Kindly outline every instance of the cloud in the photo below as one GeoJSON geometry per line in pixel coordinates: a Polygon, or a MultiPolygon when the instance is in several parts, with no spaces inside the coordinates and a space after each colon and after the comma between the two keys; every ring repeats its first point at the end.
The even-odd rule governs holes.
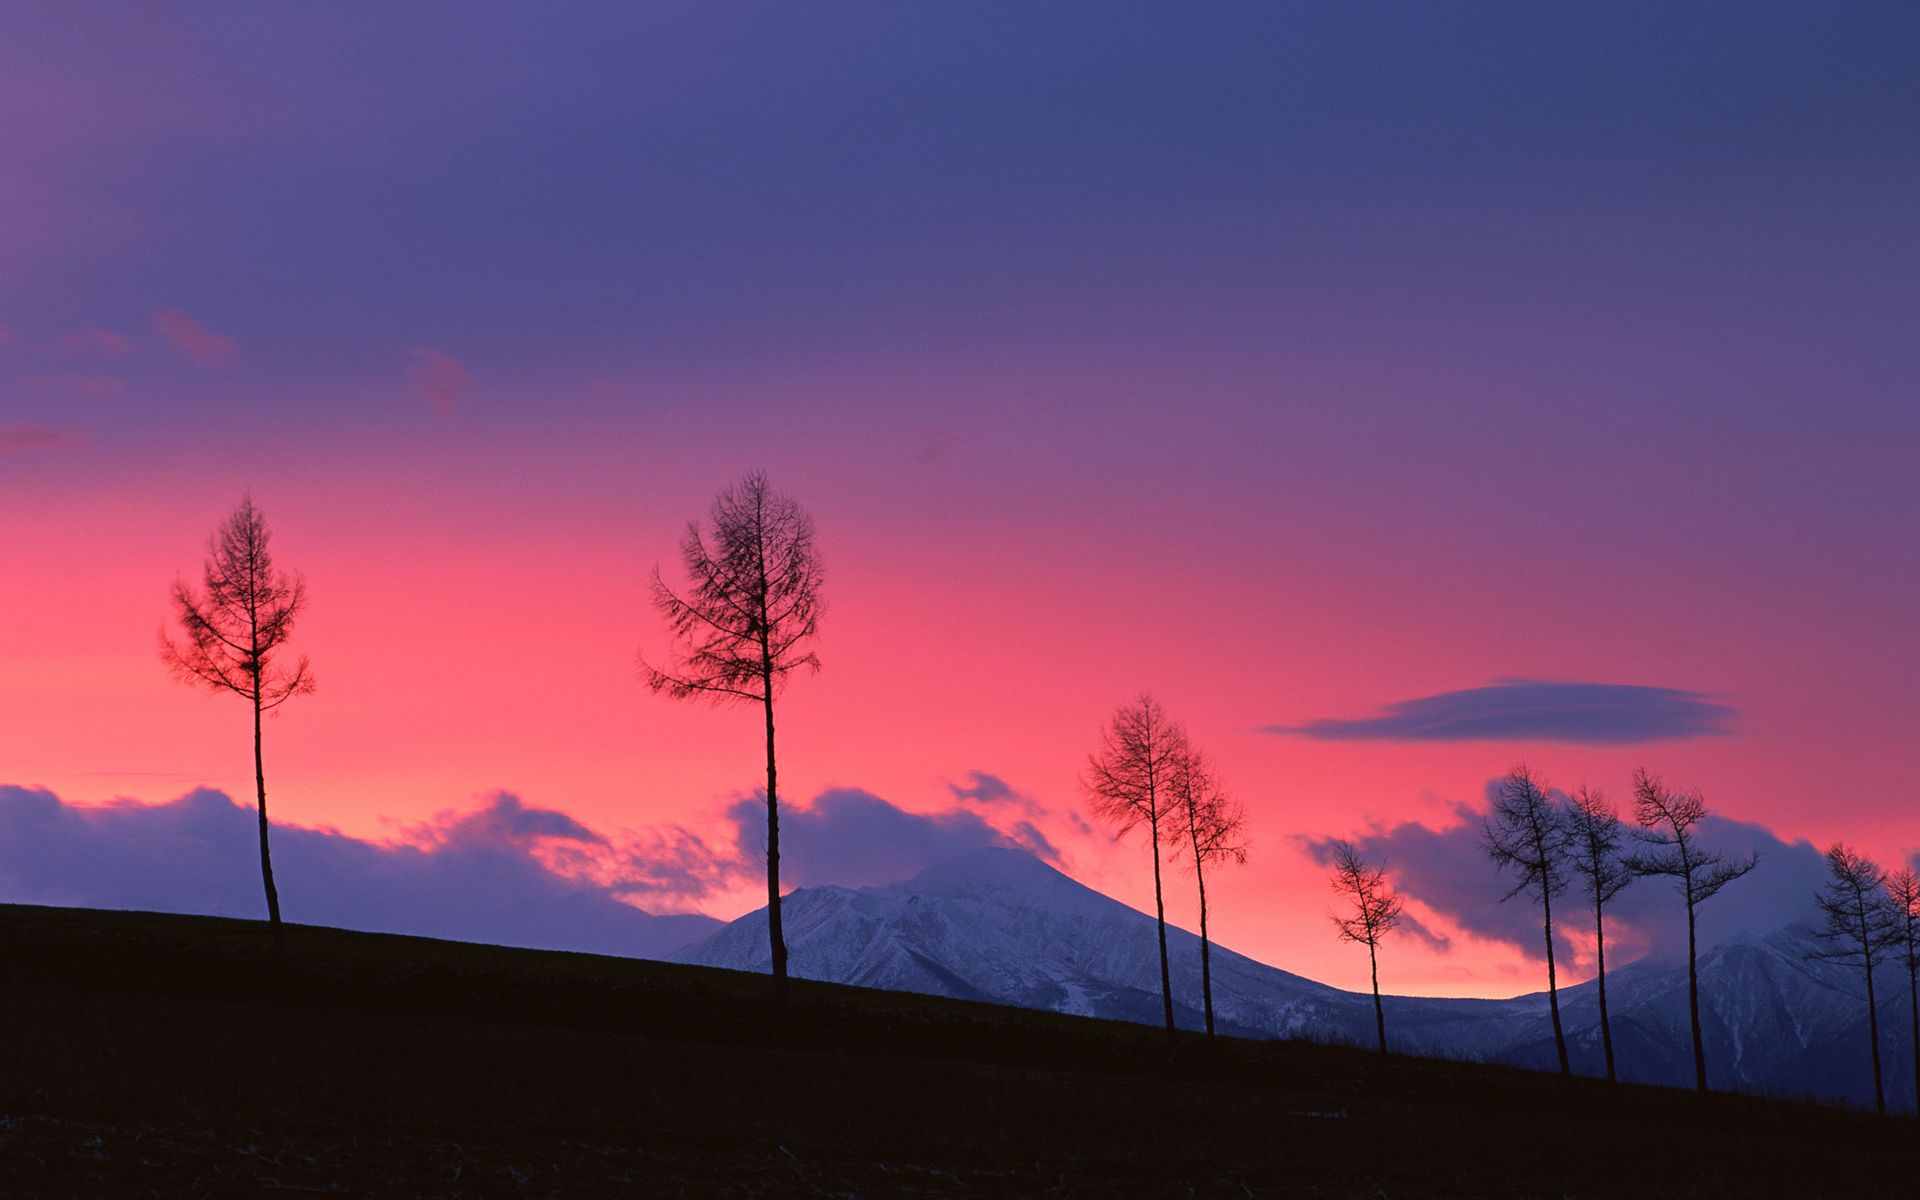
{"type": "Polygon", "coordinates": [[[1690,691],[1636,685],[1552,682],[1508,679],[1487,686],[1394,702],[1375,717],[1325,718],[1289,726],[1267,726],[1262,732],[1297,735],[1322,740],[1468,741],[1473,740],[1543,741],[1603,745],[1628,745],[1663,740],[1727,734],[1736,710],[1690,691]]]}
{"type": "Polygon", "coordinates": [[[177,350],[196,362],[212,365],[229,360],[237,351],[237,346],[232,338],[208,329],[190,315],[177,309],[165,309],[154,313],[151,319],[152,326],[177,350]]]}
{"type": "Polygon", "coordinates": [[[1045,816],[1063,817],[1080,835],[1090,838],[1098,836],[1092,826],[1076,811],[1070,810],[1063,814],[1053,814],[1033,797],[1017,790],[1005,780],[991,773],[974,769],[968,771],[966,783],[945,782],[953,798],[987,809],[999,808],[1019,815],[1023,819],[1008,818],[1019,843],[1028,847],[1048,861],[1058,864],[1062,861],[1059,851],[1033,822],[1045,816]]]}
{"type": "MultiPolygon", "coordinates": [[[[504,791],[484,798],[472,811],[443,813],[399,842],[378,844],[331,830],[276,825],[273,836],[275,876],[289,920],[352,928],[547,948],[662,957],[718,926],[709,917],[652,915],[621,900],[625,887],[563,868],[571,851],[587,859],[607,849],[609,840],[557,811],[532,807],[504,791]]],[[[71,806],[45,790],[0,785],[0,901],[156,910],[244,917],[263,916],[253,812],[217,791],[202,788],[162,805],[71,806]]]]}
{"type": "Polygon", "coordinates": [[[57,430],[41,424],[20,423],[0,426],[0,457],[51,451],[84,445],[89,439],[82,433],[57,430]]]}
{"type": "Polygon", "coordinates": [[[498,849],[524,848],[542,839],[556,839],[598,846],[608,845],[607,839],[584,826],[567,814],[555,810],[529,807],[516,795],[498,791],[480,808],[466,812],[447,810],[438,815],[428,829],[435,841],[444,846],[498,849]]]}
{"type": "Polygon", "coordinates": [[[1033,802],[1019,793],[1003,779],[990,773],[974,769],[967,772],[967,782],[960,785],[947,780],[947,786],[955,798],[985,804],[1004,802],[1016,802],[1029,809],[1033,802]]]}
{"type": "Polygon", "coordinates": [[[452,416],[471,382],[470,372],[460,361],[437,349],[425,346],[416,346],[409,349],[408,354],[412,361],[408,371],[409,384],[416,394],[444,416],[452,416]]]}
{"type": "Polygon", "coordinates": [[[14,339],[13,331],[8,326],[0,325],[0,346],[10,345],[14,339]]]}
{"type": "Polygon", "coordinates": [[[59,335],[54,346],[61,353],[71,355],[98,355],[106,357],[122,357],[135,351],[134,342],[118,332],[101,327],[91,327],[84,330],[59,335]]]}
{"type": "Polygon", "coordinates": [[[125,380],[119,376],[70,373],[32,376],[22,382],[28,390],[83,399],[102,400],[118,396],[125,388],[125,380]]]}
{"type": "MultiPolygon", "coordinates": [[[[855,888],[903,880],[948,857],[983,847],[1012,845],[1057,862],[1057,853],[1029,822],[1018,822],[1005,833],[972,811],[957,808],[930,814],[910,813],[869,792],[853,787],[825,790],[805,808],[783,806],[780,815],[782,880],[801,887],[831,884],[855,888]]],[[[726,813],[735,826],[740,869],[754,870],[763,862],[765,850],[765,803],[763,793],[737,800],[726,813]]]]}
{"type": "MultiPolygon", "coordinates": [[[[1480,832],[1483,810],[1457,804],[1457,822],[1437,829],[1418,822],[1405,822],[1351,838],[1363,856],[1384,863],[1397,888],[1465,933],[1512,946],[1529,958],[1545,962],[1539,907],[1522,897],[1501,902],[1512,880],[1496,874],[1483,849],[1480,832]]],[[[1812,897],[1825,878],[1824,855],[1807,841],[1786,842],[1762,826],[1710,814],[1699,828],[1700,845],[1735,858],[1755,850],[1760,866],[1698,909],[1701,948],[1739,937],[1763,934],[1813,917],[1812,897]]],[[[1684,955],[1686,935],[1682,902],[1667,879],[1638,879],[1608,906],[1609,955],[1671,959],[1684,955]]],[[[1591,921],[1576,883],[1556,904],[1556,953],[1565,965],[1576,958],[1573,934],[1590,934],[1591,921]]],[[[1301,839],[1304,850],[1320,865],[1330,862],[1332,838],[1301,839]]]]}
{"type": "MultiPolygon", "coordinates": [[[[718,927],[718,921],[698,915],[653,915],[640,905],[678,908],[764,878],[765,801],[742,796],[727,810],[730,838],[715,843],[677,824],[612,835],[502,790],[417,824],[398,826],[392,841],[369,841],[330,829],[275,825],[272,842],[276,878],[290,921],[525,946],[645,956],[664,956],[718,927]]],[[[202,788],[163,804],[72,805],[43,790],[0,785],[0,902],[140,909],[246,917],[262,915],[253,811],[218,791],[202,788]]],[[[907,878],[954,854],[986,846],[1014,846],[1057,861],[1051,845],[1024,819],[1004,832],[972,810],[912,814],[860,788],[824,791],[808,805],[782,805],[782,878],[786,887],[881,884],[907,878]]]]}

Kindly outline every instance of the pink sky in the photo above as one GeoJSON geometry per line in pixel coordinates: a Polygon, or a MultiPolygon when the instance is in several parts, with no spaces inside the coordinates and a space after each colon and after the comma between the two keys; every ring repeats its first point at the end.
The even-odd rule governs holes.
{"type": "MultiPolygon", "coordinates": [[[[776,8],[736,24],[615,4],[559,19],[258,10],[225,22],[163,9],[102,21],[43,9],[1,48],[0,338],[0,782],[46,786],[72,802],[165,801],[201,783],[249,795],[245,708],[171,683],[154,653],[171,579],[197,571],[207,535],[249,488],[314,597],[297,639],[321,685],[271,723],[267,751],[276,818],[384,837],[500,788],[608,831],[675,823],[719,837],[727,803],[758,784],[757,717],[654,698],[637,682],[635,651],[663,644],[645,578],[718,488],[757,465],[814,512],[828,569],[821,676],[796,681],[781,710],[783,786],[792,802],[851,785],[918,812],[955,804],[946,782],[989,771],[1032,799],[1074,875],[1135,905],[1150,905],[1144,851],[1078,831],[1078,771],[1113,706],[1150,688],[1214,755],[1252,814],[1253,859],[1217,880],[1219,941],[1286,968],[1357,987],[1365,957],[1333,940],[1324,878],[1299,841],[1411,820],[1444,824],[1516,761],[1620,797],[1641,762],[1786,839],[1845,839],[1890,862],[1918,848],[1916,438],[1911,332],[1920,313],[1906,19],[1754,5],[1736,39],[1702,14],[1516,9],[1448,22],[1248,7],[1185,26],[1116,12],[1096,39],[1062,9],[816,21],[776,8]],[[1508,678],[1677,689],[1735,709],[1730,733],[1599,747],[1549,739],[1321,741],[1259,729],[1348,716],[1508,678]]],[[[1510,945],[1458,935],[1444,952],[1409,936],[1389,949],[1382,982],[1406,992],[1501,994],[1538,987],[1538,967],[1510,945]]],[[[753,906],[749,889],[701,902],[722,917],[753,906]]]]}

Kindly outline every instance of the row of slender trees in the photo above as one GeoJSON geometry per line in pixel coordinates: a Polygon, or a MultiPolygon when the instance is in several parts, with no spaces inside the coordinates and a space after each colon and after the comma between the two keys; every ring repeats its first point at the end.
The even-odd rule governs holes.
{"type": "Polygon", "coordinates": [[[1100,745],[1089,757],[1082,784],[1095,815],[1109,823],[1119,835],[1144,827],[1151,852],[1165,1027],[1170,1036],[1176,1031],[1167,942],[1162,861],[1184,858],[1197,885],[1204,1018],[1207,1034],[1214,1034],[1205,872],[1209,864],[1247,859],[1244,808],[1226,792],[1210,762],[1181,725],[1171,720],[1155,697],[1144,695],[1117,710],[1102,734],[1100,745]]]}
{"type": "Polygon", "coordinates": [[[1869,1036],[1876,1107],[1883,1115],[1886,1111],[1874,973],[1877,964],[1892,955],[1904,969],[1909,986],[1910,1044],[1913,1060],[1916,1111],[1920,1111],[1920,876],[1910,864],[1890,872],[1838,841],[1826,851],[1828,878],[1816,901],[1824,919],[1819,932],[1825,947],[1814,956],[1857,966],[1862,971],[1869,1018],[1869,1036]]]}
{"type": "MultiPolygon", "coordinates": [[[[769,934],[773,978],[783,985],[789,973],[781,910],[775,701],[794,672],[816,672],[823,569],[811,516],[790,497],[772,490],[765,472],[753,471],[715,496],[706,527],[690,521],[679,546],[686,583],[676,589],[654,568],[651,595],[672,636],[665,664],[639,659],[641,679],[665,696],[758,707],[763,713],[769,934]]],[[[1757,865],[1754,854],[1736,860],[1700,844],[1697,831],[1708,810],[1699,791],[1674,792],[1642,767],[1633,778],[1635,824],[1628,828],[1603,793],[1584,787],[1558,794],[1525,765],[1500,781],[1481,832],[1492,865],[1512,880],[1504,900],[1525,896],[1540,907],[1551,1019],[1560,1071],[1571,1072],[1558,999],[1554,901],[1576,882],[1594,921],[1598,1003],[1607,1079],[1616,1077],[1606,993],[1605,921],[1608,904],[1636,878],[1667,878],[1681,897],[1686,917],[1689,1010],[1697,1088],[1707,1089],[1699,1000],[1696,922],[1698,907],[1757,865]]],[[[276,953],[284,955],[285,937],[272,870],[262,734],[263,716],[316,686],[307,657],[287,662],[281,653],[309,599],[304,579],[273,566],[268,525],[249,495],[214,533],[198,588],[176,581],[170,594],[177,633],[161,632],[161,658],[179,679],[247,700],[251,710],[261,872],[276,953]]],[[[1121,834],[1144,827],[1152,859],[1164,1017],[1170,1035],[1175,1027],[1165,916],[1163,861],[1184,859],[1197,888],[1205,1027],[1214,1033],[1206,875],[1210,865],[1246,861],[1245,813],[1189,733],[1147,694],[1115,711],[1081,779],[1093,811],[1121,834]]],[[[1838,843],[1827,852],[1831,879],[1817,900],[1826,918],[1824,956],[1860,966],[1868,989],[1876,1100],[1884,1112],[1873,968],[1890,953],[1903,955],[1913,1002],[1916,1096],[1920,1103],[1920,879],[1910,867],[1891,875],[1838,843]]],[[[1404,911],[1383,864],[1367,862],[1350,842],[1332,843],[1332,883],[1349,910],[1333,917],[1340,938],[1368,947],[1379,1047],[1387,1049],[1378,978],[1378,948],[1404,911]]]]}
{"type": "MultiPolygon", "coordinates": [[[[1549,1011],[1560,1072],[1571,1073],[1557,991],[1554,900],[1576,884],[1592,918],[1595,937],[1597,1007],[1607,1081],[1616,1081],[1616,1067],[1607,996],[1606,919],[1608,904],[1637,878],[1665,878],[1681,898],[1686,919],[1689,1019],[1697,1090],[1707,1090],[1699,985],[1697,919],[1700,906],[1757,866],[1757,853],[1734,859],[1699,842],[1699,827],[1709,811],[1699,791],[1675,792],[1643,767],[1633,775],[1634,825],[1628,827],[1605,794],[1584,786],[1559,794],[1525,764],[1510,770],[1496,788],[1480,836],[1491,863],[1513,881],[1502,901],[1526,896],[1539,906],[1548,985],[1549,1011]]],[[[1864,982],[1875,1104],[1886,1112],[1874,968],[1891,955],[1905,968],[1909,991],[1916,1108],[1920,1110],[1920,876],[1910,864],[1891,873],[1839,841],[1825,852],[1829,878],[1813,899],[1824,921],[1816,930],[1822,946],[1809,955],[1858,967],[1864,982]]],[[[1381,864],[1367,864],[1348,841],[1333,844],[1333,886],[1347,901],[1352,914],[1334,917],[1342,938],[1367,945],[1374,962],[1374,994],[1380,1050],[1387,1049],[1378,988],[1377,951],[1382,936],[1397,925],[1402,908],[1381,864]]]]}
{"type": "Polygon", "coordinates": [[[1697,968],[1697,911],[1699,906],[1757,865],[1757,854],[1736,860],[1700,844],[1697,828],[1708,813],[1703,796],[1697,791],[1675,792],[1642,767],[1633,777],[1635,826],[1625,829],[1618,812],[1602,792],[1583,786],[1557,797],[1542,778],[1522,764],[1508,772],[1495,791],[1482,828],[1482,844],[1495,867],[1514,881],[1502,901],[1526,895],[1540,907],[1548,982],[1549,1007],[1560,1073],[1571,1073],[1559,1004],[1555,958],[1553,900],[1577,880],[1596,923],[1598,1007],[1607,1078],[1613,1082],[1616,1072],[1605,987],[1605,916],[1607,904],[1636,878],[1668,878],[1681,896],[1686,918],[1689,1015],[1697,1089],[1707,1090],[1697,968]]]}

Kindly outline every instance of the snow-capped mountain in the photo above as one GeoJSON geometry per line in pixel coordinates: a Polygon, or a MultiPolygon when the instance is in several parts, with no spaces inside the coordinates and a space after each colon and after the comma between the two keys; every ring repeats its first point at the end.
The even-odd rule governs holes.
{"type": "MultiPolygon", "coordinates": [[[[791,970],[801,977],[1149,1023],[1162,1020],[1154,919],[1077,882],[1023,851],[991,847],[952,857],[901,883],[855,889],[825,886],[795,890],[782,900],[791,970]]],[[[1711,1079],[1716,1087],[1871,1103],[1862,990],[1855,971],[1807,958],[1806,934],[1789,929],[1712,948],[1700,959],[1702,1001],[1711,1079]]],[[[1223,1033],[1371,1045],[1373,1032],[1371,997],[1330,987],[1215,946],[1212,953],[1216,1022],[1223,1033]]],[[[1386,997],[1389,1043],[1404,1052],[1550,1068],[1556,1062],[1544,993],[1499,1000],[1386,997]]],[[[1693,1080],[1684,967],[1640,962],[1609,974],[1609,998],[1619,1070],[1625,1079],[1683,1085],[1693,1080]]],[[[746,915],[675,955],[677,961],[760,972],[770,969],[765,909],[746,915]]],[[[1904,982],[1890,970],[1881,989],[1883,1046],[1890,1103],[1911,1108],[1912,1088],[1904,982]]],[[[1603,1073],[1595,990],[1590,983],[1561,990],[1562,1014],[1576,1071],[1603,1073]]],[[[1202,1027],[1197,936],[1168,927],[1177,1023],[1187,1028],[1202,1027]]]]}
{"type": "MultiPolygon", "coordinates": [[[[1021,850],[986,847],[947,859],[905,882],[857,889],[825,886],[795,890],[783,899],[783,919],[793,973],[810,978],[1150,1023],[1163,1019],[1153,918],[1086,887],[1021,850]]],[[[1216,1022],[1222,1032],[1257,1037],[1295,1037],[1369,1044],[1374,1035],[1371,996],[1346,992],[1264,964],[1217,945],[1211,950],[1216,1022]]],[[[1545,1011],[1544,997],[1495,1002],[1388,998],[1390,1042],[1411,1052],[1491,1056],[1545,1011]]],[[[748,914],[676,955],[677,961],[755,971],[770,970],[765,909],[748,914]]],[[[1168,932],[1177,1022],[1184,1028],[1202,1028],[1198,936],[1170,925],[1168,932]]]]}

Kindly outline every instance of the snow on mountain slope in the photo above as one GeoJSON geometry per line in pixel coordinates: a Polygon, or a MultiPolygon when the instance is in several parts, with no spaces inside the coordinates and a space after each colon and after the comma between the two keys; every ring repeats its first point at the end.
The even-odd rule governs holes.
{"type": "MultiPolygon", "coordinates": [[[[1023,851],[990,847],[947,859],[902,883],[858,889],[819,887],[796,890],[782,900],[792,972],[797,976],[1151,1023],[1162,1020],[1158,955],[1153,918],[1078,883],[1023,851]]],[[[1313,982],[1215,945],[1212,955],[1216,1024],[1226,1033],[1364,1043],[1373,1037],[1372,999],[1313,982]]],[[[1424,1000],[1389,998],[1390,1041],[1404,1050],[1490,1056],[1534,1010],[1534,1003],[1424,1000]]],[[[771,969],[764,909],[747,915],[677,955],[678,961],[756,971],[771,969]]],[[[1171,925],[1168,934],[1177,1023],[1186,1028],[1203,1027],[1198,937],[1171,925]]]]}
{"type": "MultiPolygon", "coordinates": [[[[992,848],[954,856],[901,883],[865,888],[816,887],[797,890],[782,900],[791,966],[797,976],[1154,1024],[1163,1020],[1154,919],[1067,877],[1021,850],[992,848]]],[[[1718,1088],[1871,1103],[1864,995],[1857,970],[1808,958],[1812,945],[1804,931],[1790,928],[1712,946],[1700,958],[1702,1016],[1711,1083],[1718,1088]]],[[[1214,946],[1212,954],[1216,1019],[1223,1033],[1371,1045],[1374,1037],[1370,995],[1345,992],[1214,946]]],[[[1385,997],[1389,1044],[1398,1051],[1552,1068],[1556,1063],[1546,997],[1543,993],[1502,1000],[1385,997]]],[[[1694,1078],[1683,966],[1638,961],[1609,975],[1609,1002],[1620,1074],[1630,1080],[1688,1086],[1694,1078]]],[[[1887,1092],[1895,1108],[1912,1108],[1913,1089],[1905,982],[1888,969],[1879,993],[1887,1092]]],[[[678,961],[762,972],[770,968],[764,909],[728,925],[677,954],[678,961]]],[[[1562,1017],[1574,1069],[1583,1074],[1603,1074],[1596,987],[1590,982],[1561,990],[1562,1017]]],[[[1168,935],[1177,1022],[1186,1029],[1202,1027],[1198,937],[1170,925],[1168,935]]]]}

